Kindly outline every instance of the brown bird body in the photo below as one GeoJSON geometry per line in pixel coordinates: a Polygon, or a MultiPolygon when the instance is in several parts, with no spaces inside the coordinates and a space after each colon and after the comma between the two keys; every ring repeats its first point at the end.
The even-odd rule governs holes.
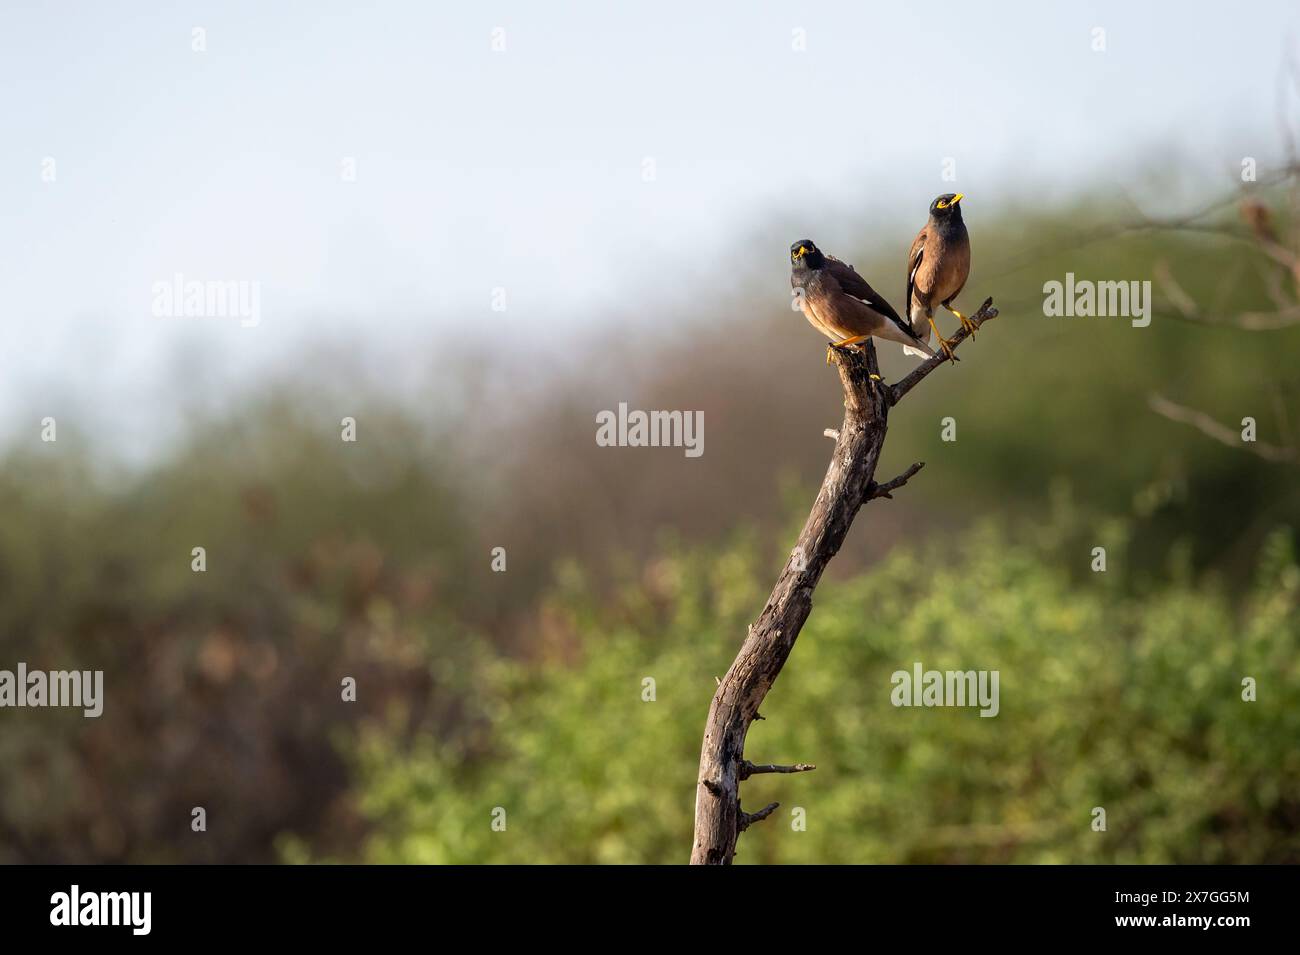
{"type": "Polygon", "coordinates": [[[951,353],[948,344],[933,323],[934,308],[942,306],[953,312],[965,326],[969,320],[950,305],[963,289],[970,272],[971,254],[969,237],[958,206],[963,194],[948,194],[937,198],[931,206],[929,219],[916,237],[909,252],[906,300],[912,332],[928,342],[933,331],[946,353],[951,353]]]}
{"type": "Polygon", "coordinates": [[[912,334],[910,327],[885,300],[849,264],[820,252],[810,240],[801,240],[792,247],[791,287],[797,290],[800,309],[811,325],[827,337],[836,346],[857,344],[873,336],[907,345],[923,354],[933,353],[925,343],[912,334]]]}

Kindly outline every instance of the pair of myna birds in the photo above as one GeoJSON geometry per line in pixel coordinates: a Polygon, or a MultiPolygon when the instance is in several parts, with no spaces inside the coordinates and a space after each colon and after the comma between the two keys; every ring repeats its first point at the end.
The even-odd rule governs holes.
{"type": "Polygon", "coordinates": [[[970,242],[959,206],[964,194],[947,194],[937,197],[930,206],[929,219],[914,240],[908,257],[906,299],[907,321],[848,264],[821,252],[810,239],[801,240],[791,245],[792,288],[799,291],[799,307],[810,323],[829,338],[828,363],[832,349],[853,346],[873,336],[902,344],[906,354],[929,357],[936,354],[930,344],[932,334],[947,357],[956,361],[950,341],[944,338],[934,323],[934,309],[941,305],[949,311],[973,334],[977,326],[952,306],[968,278],[970,266],[970,242]]]}

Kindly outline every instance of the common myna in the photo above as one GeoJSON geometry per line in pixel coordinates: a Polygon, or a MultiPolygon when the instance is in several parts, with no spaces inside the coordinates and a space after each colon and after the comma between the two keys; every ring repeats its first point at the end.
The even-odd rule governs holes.
{"type": "Polygon", "coordinates": [[[973,334],[977,326],[951,305],[964,286],[970,271],[970,241],[959,206],[963,193],[941,195],[931,203],[928,221],[915,238],[909,254],[907,288],[907,309],[913,332],[928,342],[932,330],[946,355],[956,361],[950,342],[943,337],[934,324],[933,313],[936,304],[945,307],[973,334]]]}
{"type": "Polygon", "coordinates": [[[833,348],[855,345],[873,336],[905,344],[917,354],[932,355],[933,351],[926,342],[917,337],[889,303],[881,296],[848,264],[822,253],[810,239],[794,242],[790,250],[792,288],[800,292],[798,299],[801,310],[810,323],[829,338],[827,362],[833,348]]]}

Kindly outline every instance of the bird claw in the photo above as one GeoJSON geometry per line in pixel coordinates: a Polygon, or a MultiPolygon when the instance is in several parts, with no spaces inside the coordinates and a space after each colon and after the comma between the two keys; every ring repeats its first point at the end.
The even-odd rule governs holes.
{"type": "Polygon", "coordinates": [[[930,316],[929,323],[932,331],[940,346],[945,358],[955,363],[959,360],[955,355],[953,344],[950,339],[945,339],[938,329],[934,321],[933,316],[930,316]]]}
{"type": "Polygon", "coordinates": [[[870,335],[859,335],[843,339],[838,342],[828,342],[826,363],[830,365],[832,351],[842,349],[846,349],[859,344],[869,339],[870,335]]]}
{"type": "Polygon", "coordinates": [[[949,306],[945,306],[952,315],[958,319],[962,327],[967,330],[968,334],[973,337],[979,326],[977,323],[956,309],[949,306]]]}

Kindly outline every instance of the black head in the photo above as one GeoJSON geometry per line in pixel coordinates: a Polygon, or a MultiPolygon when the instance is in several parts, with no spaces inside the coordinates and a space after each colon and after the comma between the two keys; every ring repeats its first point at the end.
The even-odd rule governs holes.
{"type": "Polygon", "coordinates": [[[951,220],[960,222],[961,216],[959,204],[965,194],[959,193],[955,194],[949,193],[937,197],[932,203],[929,210],[930,216],[937,221],[951,220]]]}
{"type": "Polygon", "coordinates": [[[825,263],[825,259],[822,253],[810,239],[801,239],[792,244],[790,251],[791,264],[795,267],[801,266],[811,269],[821,269],[825,263]]]}

